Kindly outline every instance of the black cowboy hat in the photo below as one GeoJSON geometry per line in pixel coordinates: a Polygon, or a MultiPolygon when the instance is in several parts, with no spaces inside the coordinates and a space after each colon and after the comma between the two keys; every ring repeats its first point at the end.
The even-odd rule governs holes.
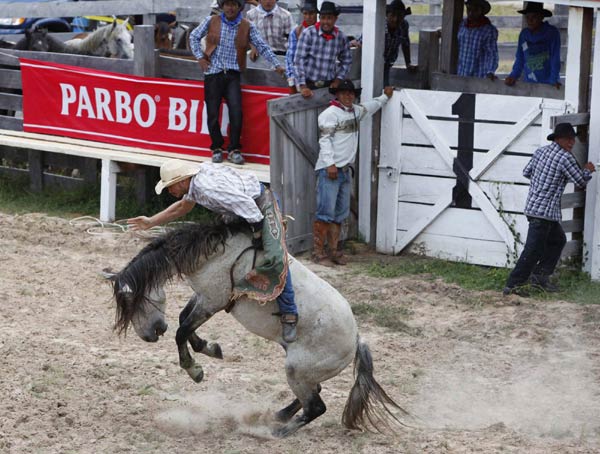
{"type": "Polygon", "coordinates": [[[532,13],[540,13],[545,17],[550,17],[554,14],[552,12],[548,10],[543,8],[543,3],[536,3],[529,1],[525,9],[516,11],[520,14],[527,15],[525,14],[532,13]]]}
{"type": "Polygon", "coordinates": [[[348,79],[343,79],[337,87],[330,87],[329,90],[330,93],[335,95],[340,91],[353,91],[357,97],[360,96],[362,89],[360,88],[356,88],[352,80],[348,79]]]}
{"type": "Polygon", "coordinates": [[[491,7],[490,3],[486,0],[465,0],[465,6],[478,6],[481,8],[482,12],[483,15],[487,15],[490,11],[491,7]]]}
{"type": "Polygon", "coordinates": [[[334,2],[328,1],[324,1],[321,5],[321,9],[318,11],[320,15],[324,15],[331,14],[329,15],[339,16],[339,15],[341,11],[339,7],[334,2]]]}
{"type": "Polygon", "coordinates": [[[559,138],[572,138],[576,137],[576,133],[571,123],[560,123],[556,125],[553,133],[547,136],[547,140],[552,141],[559,138]]]}
{"type": "Polygon", "coordinates": [[[393,0],[390,4],[386,5],[386,14],[402,14],[405,16],[411,15],[412,14],[411,9],[410,7],[406,8],[404,4],[401,0],[393,0]]]}
{"type": "Polygon", "coordinates": [[[298,5],[299,8],[301,12],[318,12],[316,1],[305,0],[302,5],[298,5]]]}

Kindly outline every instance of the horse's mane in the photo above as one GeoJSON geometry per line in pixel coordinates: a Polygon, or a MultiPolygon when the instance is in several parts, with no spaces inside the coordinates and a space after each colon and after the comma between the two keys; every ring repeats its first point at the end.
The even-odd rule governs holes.
{"type": "Polygon", "coordinates": [[[85,37],[78,41],[73,42],[68,45],[79,50],[83,52],[88,52],[92,53],[94,51],[99,47],[103,40],[107,38],[113,26],[112,24],[108,24],[108,25],[98,28],[85,37]]]}
{"type": "Polygon", "coordinates": [[[134,315],[146,301],[146,294],[151,290],[157,288],[176,274],[180,276],[193,274],[198,267],[200,256],[207,258],[218,251],[219,247],[224,247],[226,242],[229,237],[243,230],[246,224],[189,224],[161,235],[143,248],[129,263],[126,267],[113,277],[113,292],[117,307],[114,329],[120,334],[126,332],[129,325],[134,315]]]}

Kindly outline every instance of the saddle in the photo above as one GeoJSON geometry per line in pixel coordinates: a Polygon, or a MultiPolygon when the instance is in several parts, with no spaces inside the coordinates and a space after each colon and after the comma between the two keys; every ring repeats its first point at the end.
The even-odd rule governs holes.
{"type": "Polygon", "coordinates": [[[288,270],[288,254],[285,239],[285,227],[279,207],[271,190],[266,189],[256,202],[264,216],[264,220],[262,233],[264,253],[264,260],[237,282],[235,282],[230,300],[235,301],[244,296],[257,301],[262,305],[274,300],[280,295],[284,288],[288,270]]]}

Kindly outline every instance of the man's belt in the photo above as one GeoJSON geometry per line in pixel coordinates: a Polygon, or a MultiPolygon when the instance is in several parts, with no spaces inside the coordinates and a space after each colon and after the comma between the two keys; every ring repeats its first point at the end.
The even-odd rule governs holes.
{"type": "Polygon", "coordinates": [[[306,85],[311,89],[328,87],[332,84],[332,80],[317,80],[319,81],[306,80],[306,85]]]}

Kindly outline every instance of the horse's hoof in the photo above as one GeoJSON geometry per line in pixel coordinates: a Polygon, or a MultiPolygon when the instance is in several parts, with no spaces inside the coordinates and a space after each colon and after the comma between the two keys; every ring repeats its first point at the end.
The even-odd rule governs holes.
{"type": "Polygon", "coordinates": [[[223,359],[223,355],[222,350],[219,344],[217,343],[211,343],[208,347],[209,356],[219,359],[223,359]]]}
{"type": "Polygon", "coordinates": [[[185,370],[186,371],[190,377],[195,381],[193,382],[200,383],[203,379],[204,375],[202,367],[199,365],[195,365],[185,370]]]}
{"type": "Polygon", "coordinates": [[[272,431],[272,435],[277,438],[284,438],[296,432],[298,428],[294,425],[287,424],[277,428],[272,431]]]}

